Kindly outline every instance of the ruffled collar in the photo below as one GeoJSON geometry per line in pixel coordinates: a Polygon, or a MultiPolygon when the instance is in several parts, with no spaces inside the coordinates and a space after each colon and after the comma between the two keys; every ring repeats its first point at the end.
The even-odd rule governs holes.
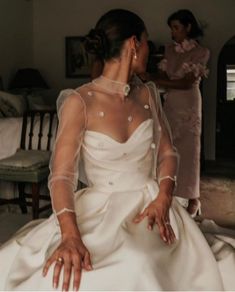
{"type": "Polygon", "coordinates": [[[132,78],[129,83],[126,83],[114,80],[101,75],[102,76],[100,76],[92,81],[92,83],[110,93],[117,94],[124,96],[128,96],[132,87],[133,86],[138,83],[139,83],[139,79],[135,74],[132,78]]]}
{"type": "Polygon", "coordinates": [[[184,53],[190,51],[197,46],[197,42],[193,39],[183,39],[185,40],[181,43],[174,42],[174,48],[177,53],[184,53]]]}

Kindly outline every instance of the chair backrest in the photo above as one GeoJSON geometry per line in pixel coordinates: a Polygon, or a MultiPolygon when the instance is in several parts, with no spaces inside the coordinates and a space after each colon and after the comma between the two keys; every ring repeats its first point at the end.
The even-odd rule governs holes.
{"type": "Polygon", "coordinates": [[[21,142],[21,149],[30,150],[32,149],[37,150],[51,150],[53,143],[55,139],[58,125],[58,121],[57,114],[55,110],[32,110],[24,113],[22,127],[21,142]]]}

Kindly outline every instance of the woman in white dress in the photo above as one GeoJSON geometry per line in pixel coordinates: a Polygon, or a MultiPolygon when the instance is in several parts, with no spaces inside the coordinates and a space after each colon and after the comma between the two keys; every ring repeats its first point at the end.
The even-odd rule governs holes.
{"type": "MultiPolygon", "coordinates": [[[[223,275],[206,240],[193,220],[172,195],[177,178],[178,154],[172,143],[157,91],[153,83],[144,84],[134,75],[145,71],[148,54],[147,33],[143,21],[134,13],[122,9],[109,11],[99,21],[95,30],[88,36],[87,49],[102,53],[105,63],[102,76],[74,90],[63,90],[58,100],[59,127],[50,166],[49,186],[54,212],[49,219],[31,222],[0,248],[0,290],[52,290],[56,289],[89,291],[100,290],[110,291],[115,290],[224,290],[223,275]],[[77,182],[79,176],[86,180],[88,187],[77,191],[77,182]]],[[[232,260],[224,268],[229,268],[232,274],[235,270],[232,260]]],[[[232,275],[225,280],[231,284],[232,275]]]]}

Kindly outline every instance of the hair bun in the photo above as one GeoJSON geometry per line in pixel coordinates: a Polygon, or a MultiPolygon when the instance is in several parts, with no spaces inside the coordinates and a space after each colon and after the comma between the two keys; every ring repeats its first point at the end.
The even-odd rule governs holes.
{"type": "Polygon", "coordinates": [[[91,29],[89,33],[85,38],[85,46],[88,53],[96,55],[101,58],[105,58],[105,55],[108,50],[108,40],[106,35],[104,31],[99,29],[91,29]]]}

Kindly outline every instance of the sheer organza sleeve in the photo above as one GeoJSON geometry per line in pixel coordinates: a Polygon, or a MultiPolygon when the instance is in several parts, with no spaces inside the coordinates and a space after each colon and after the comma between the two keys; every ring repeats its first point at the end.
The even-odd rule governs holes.
{"type": "Polygon", "coordinates": [[[49,167],[50,167],[50,173],[48,183],[48,185],[52,202],[53,211],[57,216],[64,212],[74,212],[74,193],[77,187],[78,181],[78,166],[81,147],[86,126],[86,114],[85,103],[77,91],[68,89],[63,91],[62,91],[57,100],[57,104],[59,123],[55,142],[49,167]]]}
{"type": "Polygon", "coordinates": [[[174,181],[176,186],[177,179],[177,175],[179,162],[179,155],[176,148],[173,144],[171,132],[167,119],[162,108],[160,96],[158,90],[153,82],[149,82],[147,85],[149,92],[149,101],[151,109],[154,122],[155,158],[155,171],[154,175],[160,185],[161,180],[168,179],[174,181]]]}

